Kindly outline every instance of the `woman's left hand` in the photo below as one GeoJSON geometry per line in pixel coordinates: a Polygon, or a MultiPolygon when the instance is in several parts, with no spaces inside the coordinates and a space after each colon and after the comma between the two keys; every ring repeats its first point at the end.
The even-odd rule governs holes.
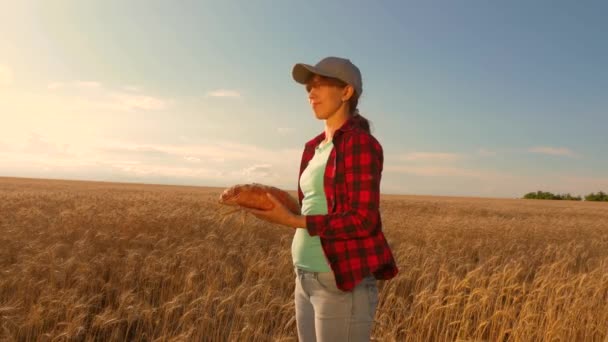
{"type": "Polygon", "coordinates": [[[245,208],[246,211],[252,214],[260,219],[273,223],[275,223],[287,226],[292,226],[295,219],[296,219],[296,215],[288,209],[277,199],[270,193],[266,193],[267,197],[274,203],[274,208],[267,210],[262,210],[249,208],[245,208]]]}

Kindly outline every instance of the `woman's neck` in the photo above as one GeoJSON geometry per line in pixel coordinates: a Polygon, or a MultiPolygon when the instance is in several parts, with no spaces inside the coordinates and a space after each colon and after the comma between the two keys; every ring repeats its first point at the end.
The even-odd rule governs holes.
{"type": "Polygon", "coordinates": [[[343,106],[327,119],[325,121],[325,142],[331,141],[335,132],[349,119],[350,115],[344,106],[343,106]]]}

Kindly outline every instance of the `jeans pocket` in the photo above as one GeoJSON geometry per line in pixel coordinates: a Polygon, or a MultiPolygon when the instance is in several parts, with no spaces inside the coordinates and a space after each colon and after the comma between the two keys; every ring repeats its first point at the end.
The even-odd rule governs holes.
{"type": "Polygon", "coordinates": [[[331,272],[323,272],[317,274],[317,281],[321,288],[331,293],[338,294],[344,294],[347,293],[338,288],[336,282],[334,274],[331,272]]]}

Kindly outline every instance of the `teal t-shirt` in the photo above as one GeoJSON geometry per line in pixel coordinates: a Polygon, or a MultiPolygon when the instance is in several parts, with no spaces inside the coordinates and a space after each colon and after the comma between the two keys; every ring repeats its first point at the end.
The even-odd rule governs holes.
{"type": "MultiPolygon", "coordinates": [[[[301,209],[302,215],[316,215],[327,214],[327,202],[324,190],[324,175],[327,161],[330,153],[333,148],[333,141],[326,143],[322,143],[316,147],[314,155],[300,177],[300,187],[304,195],[301,209]]],[[[297,228],[292,243],[292,256],[294,265],[305,270],[315,272],[329,272],[331,269],[324,254],[321,244],[319,236],[310,236],[306,228],[297,228]]]]}

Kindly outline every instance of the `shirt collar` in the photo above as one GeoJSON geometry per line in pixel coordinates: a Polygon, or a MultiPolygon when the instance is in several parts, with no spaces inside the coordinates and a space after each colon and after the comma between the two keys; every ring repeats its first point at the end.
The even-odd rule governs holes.
{"type": "MultiPolygon", "coordinates": [[[[343,125],[338,129],[334,133],[334,138],[339,136],[345,132],[349,131],[355,128],[356,127],[356,123],[352,115],[351,115],[343,125]]],[[[325,139],[325,131],[323,131],[304,145],[308,147],[315,146],[316,146],[322,141],[325,139]]]]}

